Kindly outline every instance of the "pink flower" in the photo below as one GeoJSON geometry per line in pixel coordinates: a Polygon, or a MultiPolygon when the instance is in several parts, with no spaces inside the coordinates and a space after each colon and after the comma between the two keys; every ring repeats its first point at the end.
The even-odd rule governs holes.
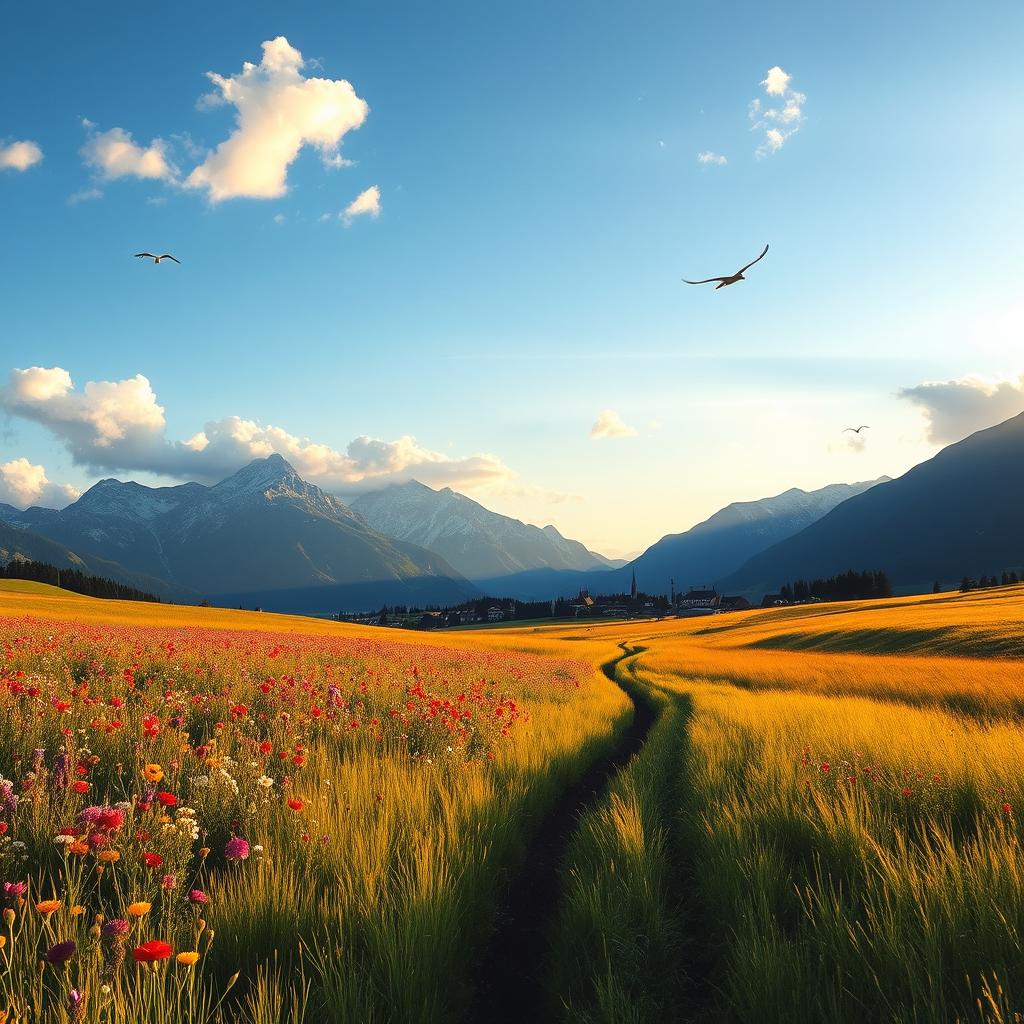
{"type": "Polygon", "coordinates": [[[236,836],[232,836],[227,843],[225,847],[225,856],[230,861],[239,861],[248,858],[250,851],[249,843],[245,839],[236,836]]]}

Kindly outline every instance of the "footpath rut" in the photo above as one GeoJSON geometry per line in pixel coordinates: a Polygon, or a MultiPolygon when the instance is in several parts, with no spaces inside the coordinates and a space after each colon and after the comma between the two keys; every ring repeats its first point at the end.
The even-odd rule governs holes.
{"type": "Polygon", "coordinates": [[[621,654],[600,667],[603,673],[626,693],[633,706],[633,718],[612,749],[596,759],[576,782],[567,788],[546,815],[500,905],[495,932],[482,963],[478,991],[467,1019],[472,1024],[541,1024],[547,1017],[547,963],[551,928],[560,906],[562,865],[572,837],[584,812],[597,804],[613,776],[644,746],[658,713],[641,695],[616,677],[616,666],[641,650],[621,642],[621,654]]]}

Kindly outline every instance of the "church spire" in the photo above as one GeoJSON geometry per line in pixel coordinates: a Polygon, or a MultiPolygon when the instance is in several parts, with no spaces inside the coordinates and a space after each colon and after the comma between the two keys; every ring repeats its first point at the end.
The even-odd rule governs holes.
{"type": "Polygon", "coordinates": [[[631,599],[635,601],[637,597],[637,585],[635,567],[632,571],[631,594],[631,599]]]}

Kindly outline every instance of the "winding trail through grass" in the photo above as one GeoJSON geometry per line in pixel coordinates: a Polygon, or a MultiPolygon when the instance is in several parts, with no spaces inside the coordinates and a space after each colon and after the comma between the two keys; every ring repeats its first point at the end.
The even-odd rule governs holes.
{"type": "Polygon", "coordinates": [[[478,992],[468,1018],[473,1024],[536,1024],[549,1019],[548,1006],[547,969],[551,931],[561,905],[562,865],[581,816],[600,800],[613,776],[641,750],[658,716],[658,710],[641,689],[624,682],[616,673],[617,665],[639,652],[627,640],[618,645],[622,653],[599,666],[604,675],[626,693],[633,705],[633,719],[623,731],[614,747],[589,765],[579,779],[564,791],[541,823],[526,852],[521,870],[512,880],[500,903],[494,936],[482,961],[478,992]]]}

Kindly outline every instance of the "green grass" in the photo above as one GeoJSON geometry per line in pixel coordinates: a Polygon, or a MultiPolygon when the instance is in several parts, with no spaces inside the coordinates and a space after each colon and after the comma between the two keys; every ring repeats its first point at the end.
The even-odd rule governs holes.
{"type": "Polygon", "coordinates": [[[68,598],[66,597],[83,598],[84,596],[52,585],[34,581],[22,580],[0,579],[0,592],[68,598]]]}
{"type": "Polygon", "coordinates": [[[551,999],[553,1018],[577,1024],[621,1022],[633,1024],[679,1019],[680,1009],[688,1000],[688,979],[681,967],[684,958],[686,914],[681,897],[679,852],[671,825],[680,803],[689,698],[642,685],[631,672],[631,658],[618,664],[616,674],[622,684],[656,708],[658,716],[643,748],[615,778],[597,807],[583,815],[565,864],[563,902],[553,942],[551,999]]]}

